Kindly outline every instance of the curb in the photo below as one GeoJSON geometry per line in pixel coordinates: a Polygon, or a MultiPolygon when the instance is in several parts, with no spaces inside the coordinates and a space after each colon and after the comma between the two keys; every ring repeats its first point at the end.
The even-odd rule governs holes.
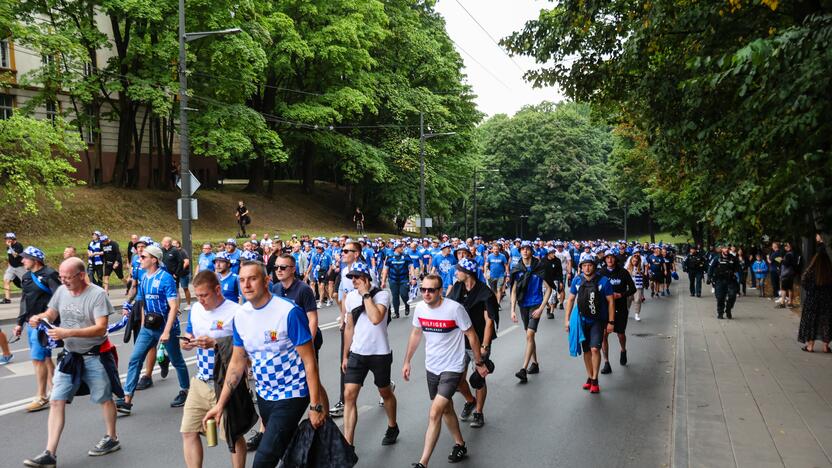
{"type": "Polygon", "coordinates": [[[687,421],[687,410],[688,406],[686,384],[685,345],[682,301],[687,299],[680,292],[676,315],[677,319],[677,332],[674,381],[673,406],[672,414],[670,466],[674,468],[686,468],[690,466],[687,421]]]}

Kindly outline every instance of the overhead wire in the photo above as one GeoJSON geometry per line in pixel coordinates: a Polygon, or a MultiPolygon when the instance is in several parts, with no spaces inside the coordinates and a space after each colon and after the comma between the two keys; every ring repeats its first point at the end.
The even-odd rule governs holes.
{"type": "Polygon", "coordinates": [[[504,48],[499,43],[490,33],[473,15],[459,0],[454,0],[464,11],[471,20],[487,35],[494,45],[498,47],[503,54],[514,64],[517,69],[523,73],[527,73],[504,48]]]}
{"type": "Polygon", "coordinates": [[[459,50],[465,54],[470,58],[498,82],[504,86],[507,89],[511,90],[511,87],[504,82],[498,77],[489,69],[475,58],[472,54],[469,53],[464,49],[461,46],[448,36],[448,38],[459,50]]]}

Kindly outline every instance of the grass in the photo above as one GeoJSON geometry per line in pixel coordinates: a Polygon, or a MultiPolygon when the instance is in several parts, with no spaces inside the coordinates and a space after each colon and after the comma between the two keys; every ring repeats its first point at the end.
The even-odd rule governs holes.
{"type": "MultiPolygon", "coordinates": [[[[82,254],[91,238],[92,231],[99,230],[118,242],[124,250],[132,234],[149,235],[158,241],[165,235],[181,238],[181,228],[176,216],[176,201],[180,194],[170,191],[117,189],[113,187],[91,188],[79,187],[66,190],[59,195],[63,208],[59,210],[45,202],[37,215],[22,215],[13,206],[0,207],[0,230],[15,232],[23,246],[34,245],[45,251],[49,263],[56,266],[66,246],[73,246],[82,254]]],[[[238,229],[234,214],[238,200],[244,200],[251,213],[252,224],[247,227],[248,234],[257,233],[259,239],[267,231],[273,238],[276,234],[287,240],[292,234],[330,237],[354,233],[351,217],[352,207],[345,207],[343,192],[330,184],[317,182],[315,195],[305,194],[297,182],[276,182],[275,195],[271,198],[242,192],[242,186],[226,186],[221,190],[200,190],[197,194],[199,219],[192,223],[192,239],[195,247],[206,241],[217,242],[234,236],[238,229]]],[[[391,237],[389,233],[369,232],[370,236],[391,237]]]]}

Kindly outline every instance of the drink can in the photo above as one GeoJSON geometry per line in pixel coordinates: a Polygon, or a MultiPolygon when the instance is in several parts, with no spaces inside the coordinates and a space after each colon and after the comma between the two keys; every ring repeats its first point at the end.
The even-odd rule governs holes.
{"type": "Polygon", "coordinates": [[[217,424],[215,419],[209,419],[206,424],[207,425],[206,430],[206,434],[207,444],[210,448],[217,445],[217,424]]]}

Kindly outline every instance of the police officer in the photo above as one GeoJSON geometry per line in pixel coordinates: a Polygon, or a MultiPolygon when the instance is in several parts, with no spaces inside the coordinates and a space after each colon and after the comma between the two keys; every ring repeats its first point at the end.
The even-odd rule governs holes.
{"type": "Polygon", "coordinates": [[[690,286],[690,297],[701,297],[701,286],[703,277],[708,264],[707,259],[699,250],[696,245],[691,245],[689,249],[689,254],[682,263],[683,269],[688,274],[690,286]]]}
{"type": "Polygon", "coordinates": [[[733,255],[729,253],[729,247],[725,242],[720,245],[720,252],[710,265],[708,273],[708,282],[713,283],[717,302],[717,319],[723,319],[723,313],[728,319],[732,319],[731,309],[733,308],[738,290],[737,274],[740,270],[740,265],[738,259],[733,255]]]}

